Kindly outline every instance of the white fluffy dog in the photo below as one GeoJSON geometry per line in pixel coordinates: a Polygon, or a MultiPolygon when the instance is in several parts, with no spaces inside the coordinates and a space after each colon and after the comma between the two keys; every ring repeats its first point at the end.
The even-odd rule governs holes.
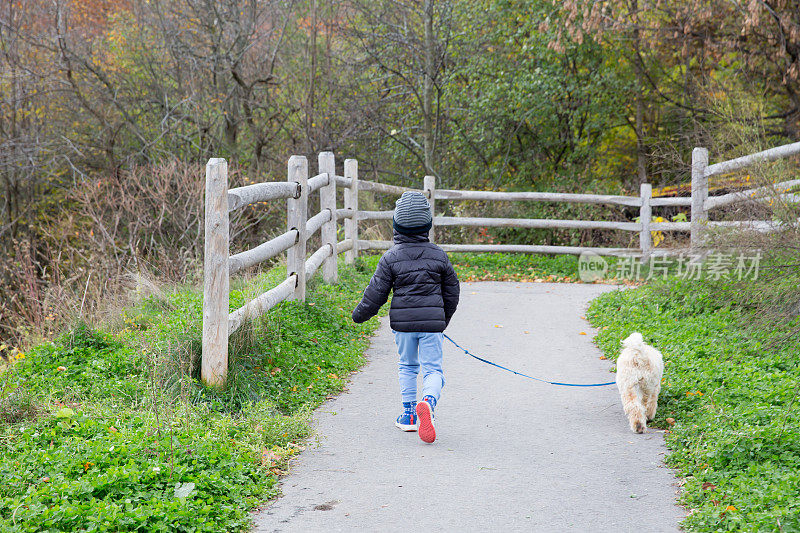
{"type": "Polygon", "coordinates": [[[634,332],[622,342],[623,348],[617,362],[616,383],[619,390],[624,410],[629,420],[631,430],[637,433],[643,433],[646,427],[646,422],[654,418],[657,408],[657,402],[660,391],[664,365],[662,355],[658,350],[646,344],[640,333],[634,332]]]}

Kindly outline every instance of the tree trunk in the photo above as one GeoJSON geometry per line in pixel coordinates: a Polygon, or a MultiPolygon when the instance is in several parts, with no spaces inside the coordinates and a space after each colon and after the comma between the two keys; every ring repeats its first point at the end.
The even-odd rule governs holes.
{"type": "Polygon", "coordinates": [[[635,131],[637,142],[637,175],[639,184],[647,183],[647,151],[644,138],[644,122],[643,118],[644,110],[644,81],[643,66],[641,63],[640,44],[640,35],[638,13],[638,0],[632,0],[631,5],[631,12],[634,23],[633,36],[634,55],[633,59],[633,63],[636,80],[636,90],[635,131]]]}
{"type": "Polygon", "coordinates": [[[313,0],[311,19],[312,23],[310,39],[310,58],[309,87],[308,99],[306,106],[306,133],[308,144],[308,153],[312,153],[316,151],[316,141],[314,131],[315,127],[314,122],[315,97],[317,70],[317,0],[313,0]]]}
{"type": "Polygon", "coordinates": [[[433,31],[434,0],[426,0],[425,5],[425,18],[424,41],[425,54],[423,100],[424,130],[423,134],[424,138],[424,158],[426,175],[435,175],[433,127],[433,96],[434,56],[434,47],[435,45],[433,31]]]}

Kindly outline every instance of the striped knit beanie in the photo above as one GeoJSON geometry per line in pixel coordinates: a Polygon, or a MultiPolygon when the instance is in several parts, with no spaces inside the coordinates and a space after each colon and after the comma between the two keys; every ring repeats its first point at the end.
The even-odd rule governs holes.
{"type": "Polygon", "coordinates": [[[393,221],[394,229],[399,233],[406,235],[410,235],[427,233],[432,228],[432,215],[430,205],[427,199],[422,193],[418,192],[406,191],[396,202],[393,221]]]}

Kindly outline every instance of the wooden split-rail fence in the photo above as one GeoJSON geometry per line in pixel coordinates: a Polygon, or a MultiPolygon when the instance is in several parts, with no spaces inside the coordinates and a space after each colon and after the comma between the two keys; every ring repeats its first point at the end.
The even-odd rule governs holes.
{"type": "MultiPolygon", "coordinates": [[[[201,378],[208,385],[219,387],[224,384],[228,366],[228,338],[245,320],[256,318],[286,299],[305,301],[307,281],[321,269],[324,282],[337,283],[337,255],[345,253],[345,263],[352,264],[361,250],[388,250],[392,242],[359,239],[359,221],[391,220],[393,211],[360,211],[358,200],[360,190],[395,195],[414,189],[359,179],[357,159],[345,159],[342,175],[337,175],[334,153],[324,152],[318,155],[318,173],[310,178],[307,157],[293,156],[289,159],[287,182],[263,182],[228,190],[227,161],[218,158],[210,159],[206,167],[204,287],[201,378]],[[287,200],[286,232],[252,249],[230,256],[229,213],[251,204],[275,200],[287,200]],[[275,257],[286,251],[287,279],[233,312],[229,312],[229,280],[231,275],[275,257]],[[319,230],[322,245],[309,256],[308,241],[319,230]],[[311,196],[319,194],[319,211],[310,216],[311,196]],[[337,190],[344,188],[344,207],[337,207],[337,190]],[[344,223],[344,240],[337,241],[338,223],[344,223]]],[[[695,148],[692,154],[692,197],[652,198],[651,184],[642,184],[639,196],[533,192],[474,191],[437,189],[435,176],[424,176],[422,190],[434,210],[438,201],[520,201],[607,204],[639,208],[639,222],[434,216],[431,240],[437,227],[452,226],[623,230],[638,233],[639,247],[625,248],[505,244],[439,244],[447,252],[483,252],[573,254],[592,252],[600,255],[649,257],[653,252],[651,232],[660,231],[690,232],[692,250],[701,247],[704,228],[717,225],[741,226],[760,231],[775,231],[781,227],[769,221],[739,222],[708,222],[708,210],[777,193],[789,201],[800,201],[795,195],[784,192],[800,184],[800,180],[792,180],[765,187],[708,197],[708,177],[734,172],[756,163],[797,155],[800,151],[799,142],[709,166],[706,148],[695,148]],[[652,208],[666,206],[690,207],[691,217],[689,222],[652,222],[652,208]]]]}

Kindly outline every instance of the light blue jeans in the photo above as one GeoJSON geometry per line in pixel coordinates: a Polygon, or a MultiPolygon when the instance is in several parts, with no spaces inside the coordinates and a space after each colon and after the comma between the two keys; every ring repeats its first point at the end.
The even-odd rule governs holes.
{"type": "Polygon", "coordinates": [[[421,369],[423,378],[422,396],[431,395],[438,401],[445,382],[442,370],[443,352],[442,354],[443,333],[407,332],[400,332],[394,331],[395,339],[399,354],[399,382],[401,390],[402,402],[417,401],[417,378],[421,369]]]}

